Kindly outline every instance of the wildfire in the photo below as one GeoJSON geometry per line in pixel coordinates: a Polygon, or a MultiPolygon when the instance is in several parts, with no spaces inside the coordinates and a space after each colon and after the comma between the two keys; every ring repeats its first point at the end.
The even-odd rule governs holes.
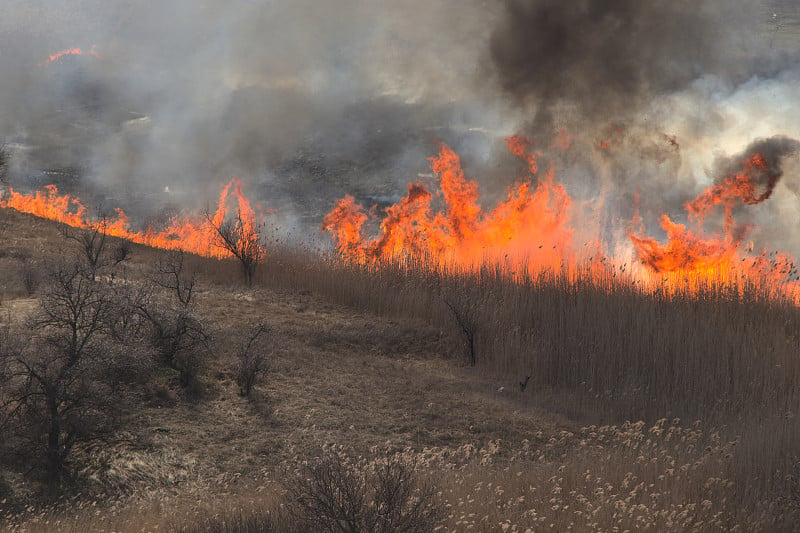
{"type": "MultiPolygon", "coordinates": [[[[380,226],[380,235],[373,239],[362,236],[362,230],[369,217],[350,195],[340,200],[324,220],[323,228],[331,232],[341,253],[357,261],[402,260],[410,256],[427,257],[437,264],[472,269],[488,261],[517,266],[523,264],[531,271],[561,268],[574,262],[572,243],[572,230],[568,223],[571,200],[562,186],[554,181],[551,166],[534,186],[529,179],[510,188],[506,199],[488,213],[479,205],[478,184],[465,178],[458,155],[443,143],[437,156],[430,159],[433,172],[438,178],[439,191],[435,196],[424,183],[410,183],[406,196],[389,208],[380,226]],[[434,212],[434,200],[439,200],[443,208],[434,212]]],[[[527,162],[531,177],[539,174],[536,154],[530,151],[531,142],[523,137],[512,137],[506,141],[510,151],[527,162]]]]}
{"type": "Polygon", "coordinates": [[[246,229],[254,229],[259,222],[258,218],[250,203],[242,192],[242,185],[239,178],[233,178],[221,191],[216,210],[207,216],[193,216],[172,219],[167,227],[162,229],[149,228],[143,232],[130,230],[128,217],[121,209],[117,209],[115,216],[98,220],[89,218],[87,211],[78,198],[59,193],[55,185],[48,185],[43,190],[30,194],[22,194],[10,189],[7,195],[0,198],[0,207],[9,208],[66,224],[77,228],[97,229],[106,234],[149,246],[171,250],[180,250],[208,257],[221,258],[230,257],[231,253],[219,246],[216,229],[232,214],[235,203],[236,213],[246,229]]]}
{"type": "Polygon", "coordinates": [[[751,255],[741,247],[750,226],[736,224],[733,213],[736,206],[758,204],[771,196],[781,174],[770,171],[770,163],[764,154],[756,153],[741,161],[738,168],[685,204],[689,219],[697,225],[697,231],[691,231],[684,225],[673,222],[667,214],[663,215],[660,224],[667,234],[667,241],[664,245],[645,235],[640,221],[637,216],[634,221],[634,229],[628,233],[639,260],[653,272],[682,277],[691,287],[710,280],[728,282],[735,280],[746,280],[769,290],[774,290],[796,302],[800,302],[800,284],[787,278],[796,271],[794,263],[788,255],[780,253],[751,255]],[[723,207],[724,221],[721,235],[708,235],[702,230],[707,215],[712,214],[717,206],[723,207]]]}
{"type": "MultiPolygon", "coordinates": [[[[589,258],[576,252],[573,241],[573,202],[564,187],[555,180],[552,163],[541,173],[540,155],[530,140],[517,135],[506,140],[509,151],[526,163],[528,176],[509,187],[506,198],[489,211],[481,206],[477,182],[466,178],[458,155],[444,143],[430,163],[434,176],[433,183],[409,183],[406,195],[387,209],[375,237],[365,235],[376,211],[366,211],[352,196],[344,196],[324,218],[323,228],[330,232],[342,257],[364,264],[389,261],[402,262],[410,259],[430,267],[474,271],[488,263],[497,265],[510,276],[556,271],[574,273],[580,271],[601,281],[621,277],[644,290],[658,290],[669,294],[693,292],[714,283],[727,283],[739,289],[756,286],[768,294],[800,303],[799,270],[790,256],[780,253],[752,253],[752,246],[743,246],[750,226],[737,223],[734,216],[738,207],[760,203],[771,197],[781,175],[779,155],[800,151],[800,144],[784,143],[775,156],[759,152],[750,153],[712,185],[684,205],[689,223],[682,225],[665,213],[659,220],[667,239],[663,243],[648,235],[637,212],[627,233],[639,266],[609,258],[598,242],[589,258]],[[710,234],[704,226],[720,226],[720,231],[710,234]]],[[[60,193],[53,184],[29,195],[12,190],[0,197],[0,207],[10,208],[80,228],[94,229],[144,245],[219,258],[231,257],[229,252],[220,246],[216,229],[234,215],[246,234],[256,235],[260,218],[242,192],[241,181],[236,177],[221,189],[216,210],[203,216],[175,217],[166,228],[133,231],[122,209],[112,217],[92,220],[78,198],[60,193]]]]}
{"type": "Polygon", "coordinates": [[[63,57],[69,55],[91,55],[95,57],[100,58],[96,45],[92,45],[91,49],[85,52],[80,48],[75,47],[59,51],[54,54],[50,55],[47,60],[37,64],[37,66],[43,66],[47,64],[55,62],[59,60],[63,57]]]}
{"type": "Polygon", "coordinates": [[[794,263],[787,254],[753,254],[742,246],[749,227],[735,224],[734,208],[759,203],[770,197],[780,176],[767,156],[759,153],[751,154],[726,176],[685,205],[693,230],[664,214],[659,221],[668,239],[664,244],[646,235],[643,223],[637,213],[628,234],[640,266],[634,269],[606,257],[600,244],[592,257],[578,257],[573,246],[573,230],[570,219],[572,201],[563,186],[555,182],[552,164],[539,176],[539,154],[531,150],[531,141],[519,135],[506,140],[509,151],[526,162],[531,176],[539,181],[524,180],[509,188],[507,198],[488,213],[480,206],[477,183],[465,178],[458,155],[446,145],[442,145],[438,155],[430,159],[439,190],[434,193],[423,182],[409,184],[406,196],[388,208],[375,238],[364,237],[365,226],[372,216],[350,196],[345,196],[324,219],[323,228],[331,233],[339,251],[344,257],[363,263],[379,261],[401,261],[414,256],[430,265],[473,270],[487,263],[498,264],[511,275],[523,271],[533,275],[546,270],[581,271],[590,276],[607,279],[618,274],[642,289],[691,292],[713,283],[733,283],[740,288],[756,284],[775,296],[787,297],[800,304],[800,284],[790,279],[798,273],[794,263]],[[705,234],[702,223],[719,205],[723,209],[724,223],[720,234],[705,234]]]}

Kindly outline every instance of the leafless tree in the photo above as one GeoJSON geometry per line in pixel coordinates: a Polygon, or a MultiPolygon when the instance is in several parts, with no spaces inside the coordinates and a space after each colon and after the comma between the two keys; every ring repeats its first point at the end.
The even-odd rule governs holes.
{"type": "Polygon", "coordinates": [[[92,280],[96,277],[98,270],[105,266],[107,259],[105,256],[106,249],[107,229],[108,223],[106,217],[102,217],[99,221],[95,223],[88,229],[76,228],[63,224],[59,228],[62,235],[67,239],[73,241],[79,245],[80,255],[85,262],[92,280]]]}
{"type": "Polygon", "coordinates": [[[245,220],[240,209],[235,218],[217,222],[213,218],[210,213],[206,213],[207,222],[215,229],[217,246],[229,252],[239,261],[245,281],[249,287],[252,283],[257,266],[264,260],[265,253],[261,241],[261,235],[258,227],[252,223],[245,220]]]}
{"type": "Polygon", "coordinates": [[[169,252],[156,263],[156,275],[150,277],[153,283],[173,294],[181,307],[189,307],[191,303],[196,277],[194,273],[188,271],[185,265],[185,257],[183,251],[169,252]]]}
{"type": "Polygon", "coordinates": [[[211,336],[203,322],[195,315],[192,302],[195,279],[193,274],[186,272],[183,253],[173,253],[157,263],[148,285],[139,294],[135,300],[135,305],[138,313],[150,326],[150,340],[160,355],[161,363],[179,371],[180,382],[185,387],[192,384],[211,340],[211,336]],[[166,295],[158,295],[163,291],[166,295]]]}
{"type": "Polygon", "coordinates": [[[475,340],[479,327],[479,315],[476,303],[469,298],[469,296],[455,290],[448,294],[441,294],[442,300],[451,312],[454,319],[465,339],[467,356],[470,366],[476,366],[476,357],[475,340]]]}
{"type": "Polygon", "coordinates": [[[118,239],[118,241],[111,251],[111,259],[114,266],[117,266],[130,258],[132,247],[132,241],[125,239],[118,239]]]}
{"type": "Polygon", "coordinates": [[[36,262],[27,256],[22,258],[22,264],[20,268],[20,279],[25,290],[28,295],[31,296],[35,294],[39,286],[41,276],[40,269],[40,265],[36,262]]]}
{"type": "Polygon", "coordinates": [[[240,395],[244,397],[248,397],[259,376],[265,374],[268,368],[268,346],[266,345],[268,329],[263,323],[256,326],[247,340],[243,342],[239,351],[236,371],[237,375],[237,383],[240,389],[240,395]]]}
{"type": "Polygon", "coordinates": [[[141,343],[122,344],[109,333],[109,319],[114,308],[114,299],[104,285],[93,279],[93,275],[83,264],[61,264],[51,272],[47,290],[42,297],[40,310],[31,319],[26,329],[16,331],[16,337],[29,339],[24,346],[0,351],[5,377],[2,395],[7,424],[14,429],[7,434],[25,453],[40,456],[49,481],[55,485],[60,481],[75,444],[111,435],[125,409],[125,385],[148,367],[149,355],[139,348],[141,343]]]}

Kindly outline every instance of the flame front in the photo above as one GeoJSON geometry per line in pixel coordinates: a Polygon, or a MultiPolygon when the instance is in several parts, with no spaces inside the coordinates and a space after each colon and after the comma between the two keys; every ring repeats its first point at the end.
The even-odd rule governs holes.
{"type": "MultiPolygon", "coordinates": [[[[324,220],[323,228],[331,232],[341,253],[357,261],[400,260],[411,256],[427,258],[437,264],[470,269],[476,268],[488,261],[512,265],[524,264],[532,271],[560,268],[574,263],[575,254],[572,249],[572,230],[569,224],[570,198],[562,186],[554,181],[551,167],[534,187],[529,179],[509,188],[507,198],[487,214],[480,205],[477,184],[465,178],[458,155],[443,143],[438,155],[430,159],[433,172],[438,176],[439,192],[435,196],[423,182],[409,184],[407,195],[394,205],[388,208],[377,238],[371,239],[362,236],[362,227],[369,217],[350,195],[340,200],[324,220]],[[434,212],[434,200],[441,200],[442,209],[434,212]]],[[[529,151],[530,141],[521,137],[507,139],[510,150],[525,161],[532,177],[538,173],[537,156],[529,151]]]]}
{"type": "Polygon", "coordinates": [[[609,258],[600,244],[591,257],[578,256],[574,247],[571,220],[573,203],[563,186],[555,181],[552,165],[540,176],[538,154],[531,150],[532,142],[519,135],[506,140],[509,150],[527,163],[530,178],[509,188],[507,197],[488,213],[481,207],[477,184],[465,178],[458,155],[446,145],[442,145],[438,155],[430,160],[432,169],[438,180],[438,190],[435,194],[423,183],[409,183],[407,195],[388,209],[375,239],[364,236],[364,228],[371,216],[350,196],[345,196],[324,219],[323,228],[331,233],[342,256],[361,263],[400,261],[413,257],[433,268],[440,267],[476,270],[486,263],[497,264],[510,276],[523,272],[534,276],[544,271],[579,272],[594,278],[602,285],[610,278],[631,283],[642,290],[658,290],[665,294],[695,293],[713,284],[728,283],[740,292],[755,285],[772,297],[786,298],[800,304],[800,284],[796,281],[797,269],[790,255],[779,253],[753,253],[742,246],[750,226],[735,224],[734,208],[759,203],[771,197],[778,178],[770,172],[768,162],[762,154],[755,154],[743,161],[738,169],[704,191],[685,205],[689,221],[698,227],[692,230],[665,214],[659,219],[668,241],[664,243],[646,235],[643,224],[637,212],[627,233],[639,266],[628,267],[626,262],[609,258]],[[723,208],[724,220],[721,233],[708,235],[703,229],[703,222],[718,206],[723,208]],[[433,211],[437,201],[442,209],[433,211]]]}
{"type": "Polygon", "coordinates": [[[160,229],[149,228],[138,232],[130,229],[128,217],[121,209],[117,209],[115,217],[95,220],[88,217],[86,208],[82,205],[79,199],[66,194],[60,195],[55,185],[48,185],[41,191],[26,195],[10,189],[8,194],[0,199],[0,207],[9,208],[66,224],[75,228],[96,229],[106,234],[149,246],[170,250],[178,250],[214,258],[226,258],[231,256],[230,252],[220,246],[216,230],[232,212],[233,205],[237,205],[237,212],[245,229],[255,229],[259,221],[250,203],[242,192],[242,185],[239,178],[233,178],[221,191],[216,210],[206,216],[199,215],[172,219],[166,228],[160,229]]]}
{"type": "Polygon", "coordinates": [[[750,228],[746,225],[736,225],[734,210],[739,205],[753,205],[765,201],[772,195],[778,176],[770,173],[765,156],[757,153],[741,162],[740,168],[727,175],[716,184],[710,186],[684,206],[690,220],[697,225],[696,231],[689,230],[686,226],[675,222],[665,213],[659,222],[667,235],[667,242],[663,244],[645,234],[641,220],[636,216],[628,235],[634,246],[638,260],[652,272],[665,275],[694,290],[710,281],[727,283],[740,282],[756,285],[776,297],[785,297],[796,303],[800,303],[800,284],[796,279],[797,269],[793,259],[787,254],[779,252],[751,255],[742,245],[750,228]],[[703,229],[704,222],[718,205],[723,208],[724,222],[721,235],[707,235],[703,229]]]}
{"type": "MultiPolygon", "coordinates": [[[[531,150],[532,142],[520,136],[507,139],[508,149],[527,164],[528,176],[509,188],[505,199],[489,212],[481,206],[477,183],[465,177],[458,154],[444,144],[430,162],[438,187],[434,188],[422,182],[410,183],[405,196],[387,209],[375,238],[366,237],[366,226],[375,213],[366,211],[350,196],[344,196],[324,219],[323,228],[331,233],[340,255],[361,264],[412,261],[429,267],[473,271],[487,264],[498,265],[509,276],[557,271],[590,276],[602,285],[612,277],[645,290],[656,290],[668,294],[697,293],[711,284],[726,283],[740,292],[754,286],[769,296],[800,303],[800,285],[797,267],[789,254],[754,252],[743,245],[750,226],[737,224],[734,215],[738,207],[760,203],[771,197],[779,177],[766,156],[756,153],[743,160],[734,170],[684,205],[689,224],[680,224],[664,213],[659,222],[666,234],[665,244],[648,235],[637,212],[627,233],[639,267],[609,256],[600,243],[591,257],[579,256],[573,242],[573,202],[563,186],[556,181],[552,164],[541,174],[539,154],[531,150]],[[722,209],[721,231],[709,234],[707,219],[722,209]]],[[[133,231],[124,212],[118,209],[114,217],[93,221],[79,199],[60,193],[52,184],[32,194],[21,194],[12,189],[0,199],[0,205],[80,228],[94,229],[148,246],[189,252],[209,257],[226,258],[232,254],[219,245],[217,230],[234,212],[245,233],[256,235],[260,219],[243,193],[240,179],[234,178],[221,191],[215,212],[204,215],[172,219],[166,228],[133,231]]]]}

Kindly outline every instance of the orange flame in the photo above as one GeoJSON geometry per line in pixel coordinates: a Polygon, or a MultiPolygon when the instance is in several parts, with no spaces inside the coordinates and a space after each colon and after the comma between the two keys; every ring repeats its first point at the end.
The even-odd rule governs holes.
{"type": "Polygon", "coordinates": [[[96,49],[96,45],[92,45],[91,49],[85,52],[83,52],[81,48],[76,47],[63,50],[49,56],[47,60],[37,64],[37,66],[43,66],[47,64],[52,63],[57,61],[63,57],[69,55],[91,55],[95,57],[100,58],[100,56],[96,49]]]}
{"type": "Polygon", "coordinates": [[[173,218],[165,229],[158,230],[151,228],[138,232],[130,229],[128,216],[120,209],[116,209],[116,217],[99,220],[93,220],[88,217],[86,208],[81,204],[80,200],[67,194],[60,195],[55,185],[47,185],[44,190],[26,195],[10,189],[6,197],[0,197],[0,207],[9,208],[66,224],[77,228],[97,229],[109,235],[126,239],[144,245],[171,250],[180,250],[208,257],[225,258],[232,256],[229,252],[220,246],[216,230],[231,213],[233,202],[237,205],[239,216],[246,229],[255,229],[259,221],[250,203],[242,192],[242,185],[239,178],[233,178],[221,191],[216,210],[207,216],[191,216],[184,218],[173,218]]]}
{"type": "Polygon", "coordinates": [[[593,256],[578,256],[573,245],[573,229],[570,225],[571,199],[563,187],[554,180],[552,165],[539,177],[538,153],[531,151],[532,141],[518,136],[506,140],[509,150],[527,163],[531,177],[538,177],[538,182],[525,180],[509,188],[507,197],[488,213],[481,207],[477,184],[465,178],[458,155],[444,144],[430,165],[438,181],[438,190],[434,193],[423,183],[410,183],[406,196],[387,209],[376,238],[365,237],[365,227],[372,217],[350,196],[345,196],[324,219],[323,228],[331,233],[341,255],[356,262],[399,261],[414,257],[429,266],[475,270],[487,262],[498,264],[512,277],[519,273],[535,274],[549,270],[583,273],[599,281],[601,287],[613,279],[630,282],[641,290],[659,290],[662,294],[695,293],[712,284],[730,282],[741,291],[754,285],[766,289],[768,295],[800,303],[800,284],[789,279],[797,275],[797,269],[789,256],[784,254],[753,254],[741,249],[748,227],[734,225],[733,212],[736,205],[758,203],[768,198],[777,181],[762,156],[756,155],[741,164],[741,168],[685,205],[690,217],[699,226],[695,231],[665,215],[659,220],[667,235],[666,245],[646,235],[638,211],[628,234],[641,267],[632,268],[608,258],[598,242],[586,243],[593,256]],[[702,229],[702,221],[718,205],[725,209],[725,224],[721,235],[706,235],[702,229]]]}
{"type": "Polygon", "coordinates": [[[800,285],[786,276],[796,270],[793,262],[789,256],[781,253],[773,254],[774,259],[769,260],[764,253],[753,257],[741,249],[749,227],[736,225],[733,214],[734,209],[738,204],[753,205],[770,198],[779,177],[768,173],[768,165],[763,155],[755,154],[742,162],[742,169],[726,176],[718,183],[709,187],[685,205],[689,218],[697,224],[697,231],[691,231],[684,225],[676,223],[666,214],[661,217],[660,223],[667,235],[667,244],[661,244],[655,239],[646,236],[638,213],[634,218],[633,227],[628,233],[639,261],[654,273],[672,275],[683,278],[684,284],[695,286],[710,281],[748,280],[800,304],[800,285]],[[724,213],[724,223],[722,235],[706,235],[703,231],[703,222],[716,206],[722,206],[724,213]],[[763,191],[759,192],[758,182],[763,182],[763,191]]]}
{"type": "MultiPolygon", "coordinates": [[[[436,199],[424,183],[409,184],[407,196],[388,209],[380,227],[380,235],[373,239],[362,237],[362,227],[369,218],[352,197],[348,196],[338,202],[333,210],[325,217],[323,228],[331,233],[342,255],[360,262],[379,260],[400,260],[409,256],[428,257],[437,264],[471,269],[476,268],[488,260],[516,266],[524,264],[532,271],[560,268],[575,261],[572,246],[572,230],[568,225],[571,200],[562,186],[554,182],[551,167],[535,187],[530,181],[524,181],[509,189],[507,198],[488,213],[479,205],[478,184],[465,178],[458,155],[443,143],[438,156],[431,158],[431,167],[438,179],[443,209],[434,213],[432,205],[436,199]]],[[[510,150],[527,162],[531,175],[538,173],[537,156],[529,151],[530,141],[521,137],[507,139],[510,150]]]]}

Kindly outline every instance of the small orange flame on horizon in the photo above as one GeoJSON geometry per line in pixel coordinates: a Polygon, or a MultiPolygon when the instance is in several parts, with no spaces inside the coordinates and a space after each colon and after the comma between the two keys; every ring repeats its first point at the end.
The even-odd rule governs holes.
{"type": "Polygon", "coordinates": [[[40,67],[60,60],[62,57],[70,55],[91,55],[97,58],[100,58],[96,45],[92,45],[91,49],[85,52],[80,48],[76,47],[65,49],[50,55],[47,60],[36,64],[40,67]]]}
{"type": "Polygon", "coordinates": [[[76,228],[96,229],[108,235],[125,239],[148,246],[170,250],[179,250],[203,256],[221,259],[231,257],[231,253],[219,245],[217,229],[233,211],[233,203],[237,204],[236,212],[245,228],[255,229],[259,223],[259,219],[246,196],[242,193],[242,184],[237,176],[222,188],[215,211],[207,216],[197,215],[172,219],[166,228],[160,229],[149,228],[143,232],[130,230],[128,216],[120,209],[116,209],[116,216],[97,220],[90,219],[87,215],[87,209],[81,203],[79,198],[59,193],[56,185],[48,185],[44,189],[31,194],[22,194],[10,189],[7,195],[0,197],[0,207],[12,209],[69,225],[76,228]]]}

